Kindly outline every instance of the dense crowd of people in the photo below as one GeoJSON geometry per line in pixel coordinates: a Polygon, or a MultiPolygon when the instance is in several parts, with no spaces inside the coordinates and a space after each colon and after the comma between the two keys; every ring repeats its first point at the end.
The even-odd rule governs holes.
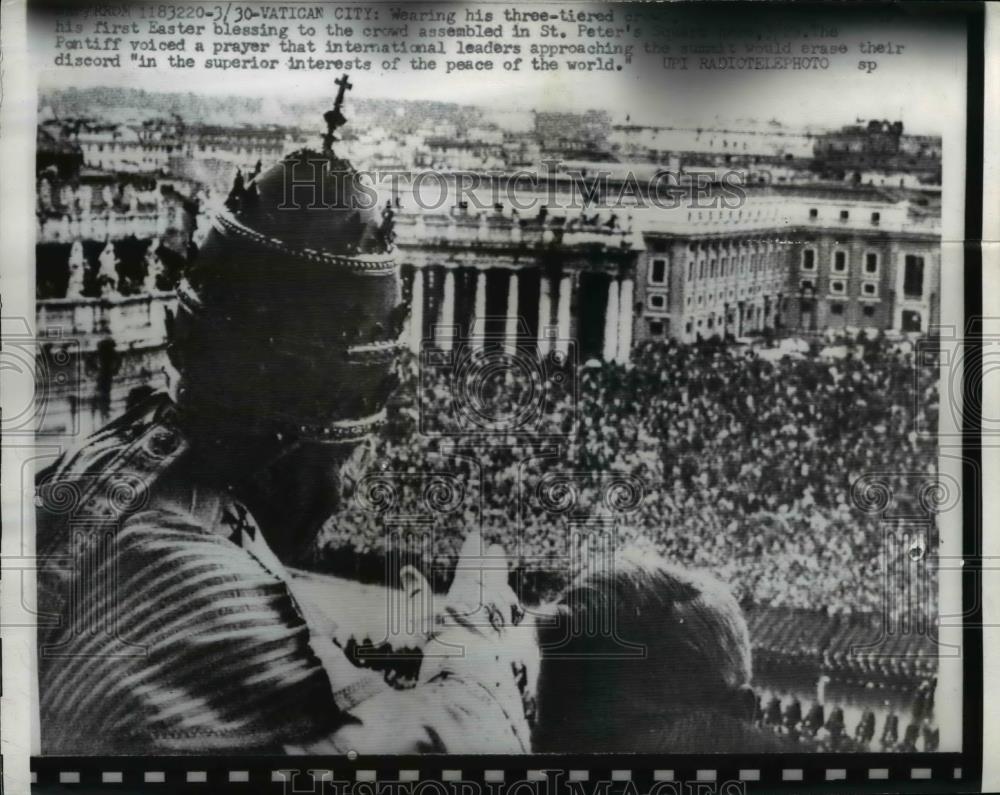
{"type": "Polygon", "coordinates": [[[934,538],[916,538],[890,548],[883,539],[895,516],[927,515],[936,473],[936,441],[921,430],[937,428],[936,368],[888,338],[861,341],[837,359],[813,353],[770,361],[748,347],[652,343],[637,347],[630,367],[610,363],[583,368],[557,385],[545,383],[546,368],[533,380],[498,352],[473,354],[491,366],[432,368],[411,360],[402,367],[403,386],[377,448],[377,469],[361,483],[348,509],[326,528],[321,551],[384,558],[391,518],[420,515],[433,520],[433,537],[420,539],[424,565],[428,552],[437,568],[446,570],[469,527],[507,546],[529,583],[528,594],[542,600],[561,589],[587,557],[574,534],[615,534],[614,544],[648,545],[675,562],[709,569],[729,584],[743,603],[816,609],[839,614],[882,611],[888,596],[890,609],[933,613],[936,587],[913,589],[905,574],[934,575],[922,558],[911,559],[913,548],[934,549],[934,538]],[[903,572],[886,586],[887,561],[903,572]],[[899,560],[885,561],[885,549],[899,560]]]}

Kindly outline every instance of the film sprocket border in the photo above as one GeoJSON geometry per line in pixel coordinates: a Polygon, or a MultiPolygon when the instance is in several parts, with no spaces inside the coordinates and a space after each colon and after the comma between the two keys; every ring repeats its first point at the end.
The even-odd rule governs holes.
{"type": "Polygon", "coordinates": [[[617,795],[630,793],[664,795],[729,795],[760,791],[800,791],[804,788],[835,792],[885,791],[887,785],[900,792],[939,792],[946,787],[963,791],[977,789],[978,777],[964,753],[884,754],[857,754],[722,755],[582,757],[551,755],[531,757],[484,756],[350,757],[159,757],[140,761],[122,758],[46,757],[32,759],[33,782],[40,786],[159,785],[165,790],[205,791],[206,784],[214,791],[303,793],[335,793],[339,795],[501,795],[617,795]]]}

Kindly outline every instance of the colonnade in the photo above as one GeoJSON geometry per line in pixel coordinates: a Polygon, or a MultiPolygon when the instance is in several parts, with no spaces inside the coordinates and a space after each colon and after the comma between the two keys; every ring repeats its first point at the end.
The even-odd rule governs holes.
{"type": "MultiPolygon", "coordinates": [[[[416,354],[429,338],[441,350],[453,350],[457,336],[468,337],[467,344],[479,348],[489,339],[501,339],[505,346],[513,347],[523,342],[526,323],[522,281],[528,268],[491,268],[476,266],[474,285],[458,276],[458,266],[447,264],[438,265],[412,263],[410,323],[406,335],[409,349],[416,354]],[[483,324],[487,321],[487,273],[507,269],[508,275],[502,315],[490,318],[489,334],[483,324]],[[470,291],[472,310],[465,328],[455,312],[462,290],[470,291]]],[[[536,340],[541,355],[551,352],[567,353],[574,329],[572,325],[574,291],[580,289],[575,271],[563,271],[555,274],[543,270],[538,277],[536,340]]],[[[609,278],[604,306],[604,323],[602,357],[605,361],[627,362],[632,343],[634,280],[613,276],[609,278]]]]}

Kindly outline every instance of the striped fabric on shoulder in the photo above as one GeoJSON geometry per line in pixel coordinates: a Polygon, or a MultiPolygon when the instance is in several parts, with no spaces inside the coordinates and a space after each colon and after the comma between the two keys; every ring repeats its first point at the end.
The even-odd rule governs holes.
{"type": "Polygon", "coordinates": [[[67,480],[105,471],[110,463],[153,426],[171,418],[174,410],[173,403],[165,393],[157,393],[95,432],[77,446],[71,448],[45,472],[39,476],[54,480],[67,480]]]}
{"type": "Polygon", "coordinates": [[[187,442],[174,425],[174,408],[167,395],[157,394],[90,436],[82,444],[68,450],[36,476],[37,549],[42,557],[67,555],[67,523],[117,522],[132,511],[145,506],[160,475],[188,449],[187,442]]]}
{"type": "Polygon", "coordinates": [[[40,648],[43,752],[47,754],[193,753],[211,751],[280,751],[283,745],[326,735],[341,723],[327,676],[309,645],[307,628],[285,585],[240,547],[198,525],[191,516],[156,509],[135,513],[105,540],[100,556],[77,577],[64,616],[67,623],[40,648]]]}
{"type": "Polygon", "coordinates": [[[161,475],[187,451],[187,442],[174,425],[174,407],[167,395],[158,393],[94,433],[80,444],[68,450],[36,476],[36,546],[40,559],[38,578],[38,596],[41,615],[40,642],[48,642],[54,617],[63,617],[67,596],[72,592],[74,571],[87,559],[86,548],[100,545],[130,513],[146,506],[161,475]]]}

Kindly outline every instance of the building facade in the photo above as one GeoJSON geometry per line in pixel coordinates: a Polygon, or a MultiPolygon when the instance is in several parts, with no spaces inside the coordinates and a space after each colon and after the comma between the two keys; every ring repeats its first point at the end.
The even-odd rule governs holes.
{"type": "MultiPolygon", "coordinates": [[[[432,200],[455,195],[432,181],[419,186],[430,195],[395,195],[384,212],[393,213],[403,296],[412,306],[406,340],[415,354],[429,344],[444,351],[463,344],[536,346],[542,352],[575,350],[581,361],[628,362],[635,346],[650,340],[740,339],[759,334],[806,336],[833,328],[870,328],[922,334],[940,321],[941,249],[939,217],[895,193],[870,188],[818,185],[745,189],[737,201],[708,200],[692,194],[669,206],[654,206],[640,191],[626,208],[615,202],[617,178],[610,177],[601,189],[614,209],[571,208],[578,184],[554,177],[517,197],[533,210],[519,213],[508,195],[489,182],[457,206],[432,200]]],[[[53,434],[87,433],[121,412],[135,389],[172,383],[166,355],[166,316],[174,299],[164,277],[179,267],[161,258],[186,257],[185,243],[199,238],[184,205],[155,190],[130,196],[67,186],[52,176],[40,182],[37,256],[40,275],[37,317],[43,360],[76,362],[49,395],[42,423],[53,434]]]]}
{"type": "Polygon", "coordinates": [[[868,172],[889,172],[900,178],[914,178],[924,184],[941,185],[941,138],[934,136],[905,134],[902,121],[872,120],[865,124],[852,125],[816,136],[813,154],[817,171],[842,178],[849,175],[860,182],[868,172]]]}
{"type": "Polygon", "coordinates": [[[562,223],[544,217],[525,220],[498,213],[479,217],[451,214],[416,214],[400,218],[398,244],[404,294],[411,306],[409,344],[414,353],[430,342],[446,350],[457,344],[483,345],[496,341],[512,346],[536,343],[543,354],[551,350],[567,351],[572,339],[581,358],[626,362],[631,351],[636,267],[641,252],[630,230],[597,224],[566,229],[562,223]]]}
{"type": "Polygon", "coordinates": [[[636,342],[666,337],[688,342],[716,337],[740,337],[763,332],[798,334],[841,328],[869,328],[923,333],[939,322],[940,284],[940,229],[938,220],[912,216],[907,203],[873,190],[811,188],[749,193],[739,208],[693,211],[684,228],[645,230],[645,249],[637,264],[636,342]]]}

